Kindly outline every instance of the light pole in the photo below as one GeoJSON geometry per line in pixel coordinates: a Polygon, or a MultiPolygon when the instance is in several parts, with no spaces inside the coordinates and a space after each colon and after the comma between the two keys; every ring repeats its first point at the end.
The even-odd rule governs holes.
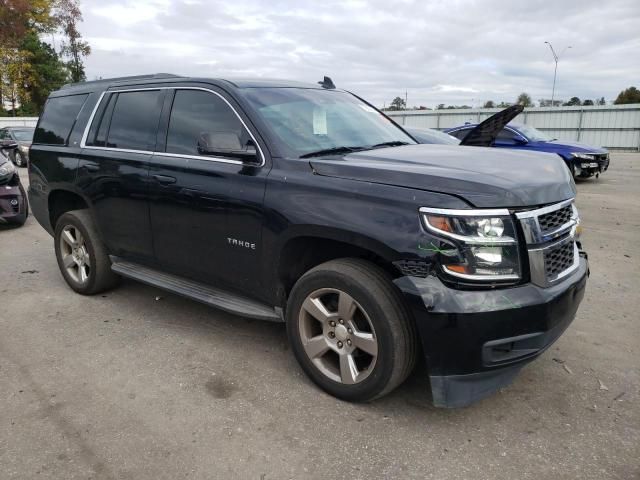
{"type": "Polygon", "coordinates": [[[552,53],[555,62],[554,75],[552,91],[551,107],[554,107],[555,90],[558,62],[561,54],[562,56],[566,50],[572,48],[571,46],[566,46],[558,56],[555,51],[551,43],[547,41],[543,42],[548,45],[552,53]]]}

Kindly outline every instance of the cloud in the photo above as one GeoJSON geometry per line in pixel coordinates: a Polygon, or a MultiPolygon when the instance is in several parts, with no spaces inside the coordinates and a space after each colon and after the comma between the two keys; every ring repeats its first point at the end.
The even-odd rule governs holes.
{"type": "Polygon", "coordinates": [[[206,1],[142,0],[124,2],[85,0],[82,6],[85,21],[80,28],[94,51],[85,63],[88,79],[156,72],[173,72],[186,75],[219,77],[248,76],[291,79],[314,82],[328,74],[340,88],[349,89],[379,105],[407,92],[410,105],[478,104],[487,100],[513,101],[522,90],[528,92],[534,99],[550,97],[554,63],[545,39],[561,49],[571,44],[559,62],[557,89],[558,98],[614,98],[620,90],[637,83],[640,76],[640,38],[636,33],[640,18],[640,4],[635,0],[613,0],[606,3],[590,0],[509,2],[496,0],[436,2],[389,0],[260,1],[256,0],[206,1]]]}

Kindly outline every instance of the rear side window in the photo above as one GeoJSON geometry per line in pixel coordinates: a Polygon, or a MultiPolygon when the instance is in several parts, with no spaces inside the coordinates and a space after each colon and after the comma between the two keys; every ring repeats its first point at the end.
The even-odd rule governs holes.
{"type": "Polygon", "coordinates": [[[173,103],[167,136],[166,151],[170,153],[193,155],[208,155],[207,151],[216,151],[215,156],[228,156],[223,151],[243,150],[253,141],[237,116],[225,101],[213,93],[196,90],[177,90],[173,103]]]}
{"type": "MultiPolygon", "coordinates": [[[[136,150],[153,151],[155,147],[157,129],[162,105],[163,91],[159,90],[124,92],[117,94],[108,131],[106,143],[108,147],[115,148],[136,150]]],[[[101,124],[98,136],[102,135],[104,131],[101,124]]],[[[103,115],[103,122],[107,119],[107,115],[103,115]]],[[[109,107],[105,113],[109,113],[109,107]]]]}
{"type": "Polygon", "coordinates": [[[35,132],[33,141],[37,144],[62,145],[66,145],[70,133],[78,115],[89,94],[82,95],[76,95],[50,98],[47,102],[35,132]]]}

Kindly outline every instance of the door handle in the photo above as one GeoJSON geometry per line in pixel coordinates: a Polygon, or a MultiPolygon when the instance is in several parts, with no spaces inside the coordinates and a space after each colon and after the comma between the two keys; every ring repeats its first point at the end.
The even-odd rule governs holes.
{"type": "Polygon", "coordinates": [[[174,177],[162,175],[153,175],[152,178],[158,182],[158,183],[166,185],[176,183],[176,178],[174,177]]]}
{"type": "Polygon", "coordinates": [[[99,170],[100,169],[99,165],[93,164],[86,164],[82,167],[86,170],[91,172],[95,172],[99,170]]]}

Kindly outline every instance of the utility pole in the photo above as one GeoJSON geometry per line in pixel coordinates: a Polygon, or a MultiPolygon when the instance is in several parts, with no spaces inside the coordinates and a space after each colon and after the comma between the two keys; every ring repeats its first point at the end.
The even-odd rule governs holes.
{"type": "Polygon", "coordinates": [[[408,95],[407,89],[405,92],[405,109],[408,109],[408,105],[407,101],[408,95]]]}
{"type": "Polygon", "coordinates": [[[551,107],[555,106],[554,105],[555,91],[557,71],[558,66],[558,62],[561,54],[562,56],[566,50],[572,48],[571,46],[566,46],[558,56],[555,51],[551,43],[547,41],[543,42],[548,45],[552,53],[555,62],[554,75],[552,91],[551,107]]]}

